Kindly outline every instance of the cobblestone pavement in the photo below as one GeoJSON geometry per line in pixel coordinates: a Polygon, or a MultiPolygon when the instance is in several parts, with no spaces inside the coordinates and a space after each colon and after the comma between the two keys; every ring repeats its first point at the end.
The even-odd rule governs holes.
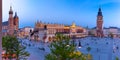
{"type": "MultiPolygon", "coordinates": [[[[91,49],[90,53],[93,57],[93,60],[115,60],[115,57],[119,57],[120,59],[120,38],[112,38],[114,39],[110,38],[103,38],[89,37],[85,37],[87,38],[76,39],[75,44],[76,42],[77,46],[76,49],[80,51],[85,54],[87,54],[88,53],[86,49],[88,46],[92,48],[91,49]],[[82,47],[83,48],[78,48],[78,44],[80,40],[82,47]]],[[[30,58],[29,56],[28,60],[34,60],[32,59],[37,60],[44,60],[45,55],[50,52],[49,47],[48,48],[49,43],[44,43],[32,41],[26,39],[22,39],[22,44],[26,46],[28,48],[26,49],[30,54],[30,58]],[[41,50],[38,48],[43,48],[46,50],[41,50]]]]}

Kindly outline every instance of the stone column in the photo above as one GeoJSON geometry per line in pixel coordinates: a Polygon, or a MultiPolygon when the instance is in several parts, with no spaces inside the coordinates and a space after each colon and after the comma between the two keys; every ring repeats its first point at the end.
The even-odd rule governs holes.
{"type": "Polygon", "coordinates": [[[0,0],[0,60],[2,60],[2,0],[0,0]]]}

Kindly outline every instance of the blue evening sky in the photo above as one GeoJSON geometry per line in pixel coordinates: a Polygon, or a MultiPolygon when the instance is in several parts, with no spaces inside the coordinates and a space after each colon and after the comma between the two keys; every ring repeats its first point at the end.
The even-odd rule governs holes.
{"type": "Polygon", "coordinates": [[[95,27],[96,25],[96,18],[99,6],[101,6],[104,18],[104,26],[106,27],[113,26],[120,27],[120,0],[3,0],[3,21],[7,21],[8,19],[8,15],[9,17],[8,12],[11,4],[12,8],[13,6],[13,11],[18,13],[18,14],[20,21],[20,27],[29,26],[35,27],[34,26],[34,25],[37,20],[41,20],[42,22],[49,23],[47,22],[52,23],[56,23],[70,25],[73,23],[71,22],[75,22],[76,24],[77,25],[85,27],[87,26],[91,27],[95,27]]]}

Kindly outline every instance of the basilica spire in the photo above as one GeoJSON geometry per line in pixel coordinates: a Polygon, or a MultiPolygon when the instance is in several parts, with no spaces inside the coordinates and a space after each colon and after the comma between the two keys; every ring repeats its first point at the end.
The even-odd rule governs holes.
{"type": "Polygon", "coordinates": [[[10,9],[9,14],[13,14],[12,6],[10,6],[10,9]]]}
{"type": "Polygon", "coordinates": [[[15,14],[14,18],[18,18],[17,13],[16,11],[15,14]]]}

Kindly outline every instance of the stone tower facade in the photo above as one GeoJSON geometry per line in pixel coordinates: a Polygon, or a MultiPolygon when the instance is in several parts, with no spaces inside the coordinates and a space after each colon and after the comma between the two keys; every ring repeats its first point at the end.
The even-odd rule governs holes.
{"type": "Polygon", "coordinates": [[[14,34],[17,34],[17,32],[19,28],[19,17],[17,16],[17,12],[15,12],[14,21],[14,34]]]}
{"type": "Polygon", "coordinates": [[[13,24],[13,14],[12,7],[10,7],[9,15],[8,22],[9,26],[8,24],[8,32],[9,30],[8,34],[10,35],[13,35],[14,31],[13,24]]]}
{"type": "Polygon", "coordinates": [[[101,8],[99,8],[97,16],[97,22],[96,33],[97,37],[103,37],[104,36],[103,31],[103,17],[102,13],[101,8]]]}
{"type": "Polygon", "coordinates": [[[16,12],[14,18],[13,15],[13,11],[11,6],[10,8],[8,21],[8,33],[9,35],[13,35],[17,34],[17,33],[19,26],[19,19],[17,15],[17,14],[16,12]]]}

